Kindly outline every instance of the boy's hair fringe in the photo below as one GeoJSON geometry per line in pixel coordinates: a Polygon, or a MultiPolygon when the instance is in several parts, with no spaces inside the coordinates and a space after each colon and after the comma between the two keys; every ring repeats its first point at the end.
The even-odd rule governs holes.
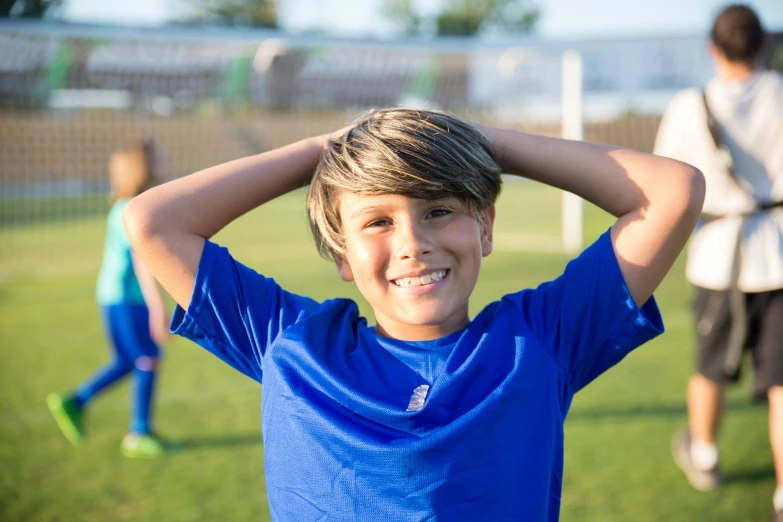
{"type": "Polygon", "coordinates": [[[156,174],[153,170],[154,158],[156,147],[155,143],[149,138],[115,151],[109,159],[110,192],[109,200],[112,204],[119,200],[135,197],[149,188],[156,182],[156,174]]]}
{"type": "Polygon", "coordinates": [[[712,42],[725,56],[730,62],[741,63],[752,65],[758,57],[764,44],[765,32],[758,16],[750,7],[740,4],[733,4],[724,8],[715,18],[710,35],[712,42]]]}
{"type": "Polygon", "coordinates": [[[341,194],[347,192],[363,196],[391,194],[426,200],[457,198],[465,203],[477,219],[497,200],[501,187],[501,170],[495,161],[490,141],[472,125],[453,115],[438,111],[393,108],[370,112],[356,121],[355,125],[340,138],[331,139],[314,173],[308,196],[308,209],[310,224],[318,250],[327,259],[344,255],[344,243],[339,208],[341,194]]]}

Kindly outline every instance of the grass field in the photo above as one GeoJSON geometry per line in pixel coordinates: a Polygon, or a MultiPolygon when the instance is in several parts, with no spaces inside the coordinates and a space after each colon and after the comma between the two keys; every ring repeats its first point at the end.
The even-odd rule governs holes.
{"type": "MultiPolygon", "coordinates": [[[[263,478],[263,446],[260,434],[260,387],[192,344],[177,337],[167,347],[157,406],[157,427],[164,435],[183,442],[183,452],[150,462],[128,461],[119,455],[118,444],[127,426],[129,407],[127,382],[97,400],[88,414],[88,445],[78,450],[68,446],[43,405],[46,393],[75,386],[108,359],[94,298],[95,279],[101,258],[103,218],[83,218],[67,221],[32,223],[0,231],[0,506],[0,521],[220,521],[269,520],[263,478]]],[[[562,521],[768,521],[774,476],[766,429],[766,407],[749,405],[747,380],[730,394],[722,442],[726,486],[717,493],[693,492],[669,458],[670,435],[685,423],[684,388],[693,362],[688,288],[684,279],[681,259],[657,294],[668,333],[643,347],[577,395],[566,425],[565,479],[562,502],[562,521]]],[[[342,295],[358,299],[364,313],[370,312],[352,287],[340,282],[331,266],[318,257],[308,235],[302,193],[289,195],[239,220],[216,238],[243,262],[275,278],[287,289],[320,298],[342,295]]],[[[518,246],[537,230],[557,233],[557,195],[529,184],[508,185],[498,207],[498,250],[486,260],[472,306],[473,313],[503,294],[559,275],[569,257],[562,254],[518,252],[518,246]]],[[[595,208],[586,208],[586,234],[591,241],[612,222],[595,208]]]]}

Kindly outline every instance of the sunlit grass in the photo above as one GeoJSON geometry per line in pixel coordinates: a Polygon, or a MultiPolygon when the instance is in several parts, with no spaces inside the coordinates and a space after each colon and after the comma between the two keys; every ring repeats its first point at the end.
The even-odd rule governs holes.
{"type": "MultiPolygon", "coordinates": [[[[127,461],[119,455],[118,446],[129,419],[127,383],[97,400],[89,413],[89,442],[79,451],[67,445],[43,406],[46,393],[75,386],[108,358],[93,294],[102,247],[103,217],[35,223],[0,231],[0,519],[6,521],[92,520],[209,521],[268,520],[263,474],[263,448],[260,435],[260,387],[191,343],[175,338],[167,348],[156,415],[161,433],[185,443],[182,453],[150,462],[127,461]]],[[[564,521],[766,521],[775,482],[766,432],[766,408],[748,405],[747,385],[731,393],[722,443],[727,484],[720,492],[705,494],[692,491],[669,458],[669,438],[685,422],[684,387],[693,362],[688,290],[680,261],[657,293],[668,333],[640,349],[576,396],[566,427],[566,467],[561,514],[564,521]]],[[[339,295],[357,299],[364,313],[370,312],[353,287],[340,281],[332,265],[318,257],[308,233],[303,192],[290,195],[246,216],[217,237],[238,259],[274,278],[289,290],[322,299],[339,295]]],[[[537,284],[560,273],[569,257],[561,253],[519,253],[514,239],[558,236],[560,208],[557,193],[529,184],[508,184],[499,204],[496,232],[503,241],[486,262],[472,304],[473,313],[506,292],[537,284]]],[[[611,223],[611,218],[589,206],[586,210],[586,234],[591,241],[611,223]]]]}

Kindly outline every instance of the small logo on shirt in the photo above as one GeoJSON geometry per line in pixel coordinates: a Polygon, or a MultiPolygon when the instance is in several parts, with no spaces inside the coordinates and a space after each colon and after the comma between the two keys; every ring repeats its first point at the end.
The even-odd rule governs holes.
{"type": "Polygon", "coordinates": [[[426,397],[429,389],[429,385],[423,384],[414,389],[412,394],[406,411],[419,411],[423,408],[426,397]]]}

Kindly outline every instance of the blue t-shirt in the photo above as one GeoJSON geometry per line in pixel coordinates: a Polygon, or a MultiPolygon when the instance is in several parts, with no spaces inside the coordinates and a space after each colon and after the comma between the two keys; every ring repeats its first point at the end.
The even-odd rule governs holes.
{"type": "Polygon", "coordinates": [[[350,299],[334,299],[322,303],[284,291],[279,285],[232,259],[227,250],[209,242],[205,244],[188,313],[178,307],[172,322],[172,331],[193,340],[235,368],[262,383],[262,421],[267,489],[271,516],[274,521],[435,520],[558,521],[563,471],[563,425],[573,394],[639,346],[663,331],[662,321],[653,297],[640,309],[635,306],[624,282],[607,232],[576,259],[570,262],[562,276],[535,289],[508,295],[484,308],[467,328],[435,341],[410,342],[378,337],[350,299]]]}

